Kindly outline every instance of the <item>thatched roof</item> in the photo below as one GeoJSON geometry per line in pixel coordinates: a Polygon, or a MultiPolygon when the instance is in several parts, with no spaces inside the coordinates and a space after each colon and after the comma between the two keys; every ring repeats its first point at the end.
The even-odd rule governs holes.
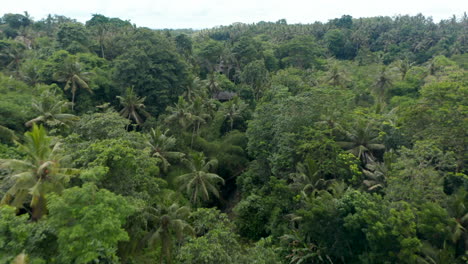
{"type": "Polygon", "coordinates": [[[218,100],[221,101],[228,101],[234,98],[237,94],[233,92],[226,91],[223,91],[219,92],[214,95],[213,94],[213,98],[218,100]]]}

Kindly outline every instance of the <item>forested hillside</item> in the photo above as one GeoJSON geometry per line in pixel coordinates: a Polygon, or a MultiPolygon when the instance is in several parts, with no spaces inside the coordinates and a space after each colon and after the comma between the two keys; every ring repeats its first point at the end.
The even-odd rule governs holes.
{"type": "Polygon", "coordinates": [[[96,14],[84,24],[70,18],[57,15],[34,21],[28,14],[8,14],[0,17],[0,263],[62,264],[113,263],[219,264],[394,263],[462,264],[468,261],[468,16],[454,17],[437,23],[422,15],[412,16],[354,18],[347,16],[313,24],[288,24],[286,20],[248,24],[239,23],[203,30],[156,30],[139,27],[125,20],[96,14]]]}

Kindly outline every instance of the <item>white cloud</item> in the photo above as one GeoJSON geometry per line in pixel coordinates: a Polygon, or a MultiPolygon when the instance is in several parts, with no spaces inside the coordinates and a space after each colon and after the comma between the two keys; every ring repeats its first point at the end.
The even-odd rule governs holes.
{"type": "Polygon", "coordinates": [[[21,13],[27,10],[36,20],[46,17],[48,13],[64,15],[84,22],[90,18],[92,14],[97,13],[112,17],[118,17],[122,19],[128,19],[140,26],[155,28],[203,28],[240,22],[249,23],[261,21],[275,21],[285,17],[289,23],[312,23],[316,21],[324,21],[347,14],[357,17],[363,17],[383,15],[393,16],[400,14],[407,14],[414,15],[421,12],[426,16],[432,16],[436,21],[449,18],[453,15],[461,16],[464,11],[468,11],[468,1],[458,0],[416,0],[395,0],[391,1],[367,0],[281,0],[234,0],[227,1],[217,0],[132,0],[88,0],[74,1],[52,0],[0,0],[0,15],[6,13],[21,13]]]}

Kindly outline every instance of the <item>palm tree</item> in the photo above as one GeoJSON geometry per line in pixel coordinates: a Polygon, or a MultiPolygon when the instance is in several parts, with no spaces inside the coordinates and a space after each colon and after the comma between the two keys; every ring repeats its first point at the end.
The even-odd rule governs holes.
{"type": "Polygon", "coordinates": [[[24,58],[24,53],[26,48],[25,45],[19,42],[14,41],[7,44],[3,50],[0,54],[0,58],[6,62],[6,67],[10,69],[18,75],[20,66],[22,61],[24,58]]]}
{"type": "Polygon", "coordinates": [[[31,127],[35,123],[42,123],[47,125],[51,127],[55,126],[64,125],[68,125],[72,122],[78,119],[78,117],[72,114],[63,113],[68,107],[70,104],[69,102],[62,100],[56,96],[54,92],[50,91],[45,91],[41,96],[40,100],[36,100],[32,102],[32,107],[36,112],[39,115],[25,123],[26,126],[31,127]]]}
{"type": "Polygon", "coordinates": [[[211,72],[208,76],[208,78],[206,81],[206,82],[208,89],[210,95],[213,96],[220,92],[220,85],[216,77],[220,73],[215,72],[211,72]]]}
{"type": "Polygon", "coordinates": [[[339,68],[337,64],[333,64],[326,77],[326,82],[332,85],[332,86],[343,87],[347,84],[345,83],[350,81],[349,80],[346,75],[346,74],[343,70],[339,68]]]}
{"type": "Polygon", "coordinates": [[[363,169],[363,173],[366,178],[367,179],[363,181],[363,183],[367,188],[368,191],[373,191],[384,188],[386,185],[386,177],[388,174],[390,170],[389,166],[385,163],[381,162],[372,162],[365,165],[366,169],[363,169]]]}
{"type": "Polygon", "coordinates": [[[403,59],[405,60],[399,60],[396,65],[396,66],[399,71],[401,75],[401,80],[404,80],[408,72],[414,64],[414,62],[412,63],[410,63],[408,59],[403,59]]]}
{"type": "Polygon", "coordinates": [[[451,235],[451,239],[453,244],[461,243],[466,251],[468,251],[468,192],[463,189],[464,188],[460,188],[457,192],[452,194],[448,202],[448,211],[453,220],[450,227],[451,235]]]}
{"type": "Polygon", "coordinates": [[[181,207],[175,203],[168,207],[164,207],[160,210],[160,214],[157,218],[156,221],[159,227],[152,235],[150,239],[150,244],[158,243],[161,247],[160,258],[160,263],[162,264],[164,257],[169,264],[172,262],[172,256],[173,236],[175,235],[180,242],[183,238],[183,235],[187,233],[191,235],[195,234],[194,230],[186,221],[190,213],[190,208],[183,206],[181,207]]]}
{"type": "Polygon", "coordinates": [[[56,143],[52,143],[52,138],[47,136],[46,131],[43,127],[33,124],[33,130],[25,133],[24,143],[19,145],[19,149],[26,154],[25,160],[9,159],[4,159],[0,160],[0,168],[7,168],[13,172],[6,179],[12,182],[12,186],[6,193],[1,202],[4,204],[9,204],[16,207],[22,207],[29,195],[32,196],[30,204],[32,211],[32,220],[39,220],[46,212],[46,203],[45,194],[52,192],[60,192],[68,181],[74,170],[60,167],[60,163],[63,158],[59,153],[60,144],[56,143]]]}
{"type": "Polygon", "coordinates": [[[157,158],[161,160],[162,164],[162,169],[165,173],[170,165],[168,159],[179,159],[183,158],[186,154],[179,152],[171,151],[175,146],[176,141],[175,137],[169,136],[167,134],[169,130],[163,132],[159,129],[151,129],[151,131],[147,137],[146,145],[150,147],[152,155],[157,158]]]}
{"type": "Polygon", "coordinates": [[[35,60],[28,60],[22,64],[19,72],[20,74],[19,78],[20,77],[23,81],[32,86],[34,86],[40,82],[40,71],[39,73],[40,64],[35,60]]]}
{"type": "Polygon", "coordinates": [[[206,124],[207,120],[211,118],[210,114],[206,113],[205,106],[203,103],[203,99],[201,97],[197,97],[193,102],[190,108],[192,121],[192,128],[191,147],[193,144],[195,133],[198,137],[201,124],[206,124]]]}
{"type": "Polygon", "coordinates": [[[309,158],[303,163],[298,163],[296,166],[296,173],[291,173],[290,177],[293,182],[290,185],[293,190],[300,191],[303,196],[306,197],[310,194],[317,190],[323,189],[327,187],[331,180],[326,180],[320,176],[319,169],[316,162],[309,158]]]}
{"type": "Polygon", "coordinates": [[[133,88],[128,88],[125,96],[116,96],[120,100],[120,104],[124,107],[119,113],[122,117],[135,121],[138,125],[142,125],[143,121],[139,113],[140,113],[147,117],[150,117],[150,114],[144,110],[145,107],[144,102],[147,97],[140,98],[134,93],[133,88]]]}
{"type": "Polygon", "coordinates": [[[297,230],[293,230],[291,234],[286,234],[280,237],[280,239],[283,243],[287,243],[290,253],[286,257],[289,261],[290,264],[313,263],[333,263],[329,256],[324,252],[325,250],[317,245],[309,241],[307,243],[306,240],[297,230]]]}
{"type": "Polygon", "coordinates": [[[229,120],[230,124],[230,130],[233,130],[233,127],[235,119],[236,119],[242,115],[243,111],[247,108],[247,104],[246,104],[237,96],[231,100],[225,103],[224,108],[224,112],[225,112],[224,116],[229,120]]]}
{"type": "Polygon", "coordinates": [[[207,85],[206,81],[201,80],[198,76],[192,80],[192,82],[187,87],[185,93],[184,91],[183,96],[189,101],[193,101],[198,97],[206,98],[207,94],[207,85]]]}
{"type": "Polygon", "coordinates": [[[75,95],[78,89],[84,89],[91,93],[93,93],[91,89],[88,84],[89,80],[90,72],[83,72],[80,63],[76,61],[77,60],[73,58],[69,58],[64,61],[64,65],[59,71],[54,74],[55,79],[59,82],[65,83],[64,91],[71,89],[72,97],[72,110],[74,110],[75,95]]]}
{"type": "Polygon", "coordinates": [[[377,132],[372,128],[370,123],[366,123],[360,120],[355,126],[349,130],[344,132],[347,139],[344,141],[337,142],[339,145],[353,154],[357,157],[361,159],[364,164],[375,161],[373,151],[377,150],[381,150],[386,149],[384,145],[379,143],[379,136],[377,132]]]}
{"type": "Polygon", "coordinates": [[[431,245],[428,241],[424,241],[420,249],[420,253],[418,255],[418,263],[425,264],[435,264],[456,263],[456,262],[453,255],[455,254],[447,247],[445,241],[442,248],[440,249],[431,245]]]}
{"type": "Polygon", "coordinates": [[[200,200],[207,201],[210,199],[210,193],[219,198],[220,196],[218,188],[218,183],[224,184],[224,179],[218,175],[208,172],[213,169],[217,166],[217,160],[213,159],[207,162],[205,157],[203,153],[193,153],[191,162],[187,162],[187,165],[191,172],[181,175],[176,178],[176,182],[180,185],[180,190],[187,192],[193,204],[198,204],[200,200]]]}
{"type": "Polygon", "coordinates": [[[178,103],[173,107],[169,106],[167,110],[171,113],[166,117],[165,122],[170,123],[176,123],[180,126],[182,130],[184,130],[191,124],[193,120],[191,110],[191,106],[183,97],[179,97],[178,103]]]}
{"type": "Polygon", "coordinates": [[[387,94],[387,90],[393,83],[392,79],[389,74],[387,66],[383,66],[380,72],[374,85],[374,92],[376,96],[380,103],[384,103],[387,94]]]}

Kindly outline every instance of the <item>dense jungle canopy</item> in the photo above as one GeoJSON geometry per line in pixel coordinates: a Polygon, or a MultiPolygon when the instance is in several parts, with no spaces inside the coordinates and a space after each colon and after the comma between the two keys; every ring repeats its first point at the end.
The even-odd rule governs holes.
{"type": "Polygon", "coordinates": [[[410,16],[354,18],[348,15],[312,24],[288,24],[286,20],[248,24],[237,23],[204,30],[178,29],[157,30],[139,27],[125,20],[96,14],[84,24],[58,14],[35,21],[27,14],[6,13],[0,20],[0,263],[63,264],[118,263],[219,264],[393,263],[462,264],[468,260],[468,16],[454,17],[436,22],[422,15],[410,16]]]}

